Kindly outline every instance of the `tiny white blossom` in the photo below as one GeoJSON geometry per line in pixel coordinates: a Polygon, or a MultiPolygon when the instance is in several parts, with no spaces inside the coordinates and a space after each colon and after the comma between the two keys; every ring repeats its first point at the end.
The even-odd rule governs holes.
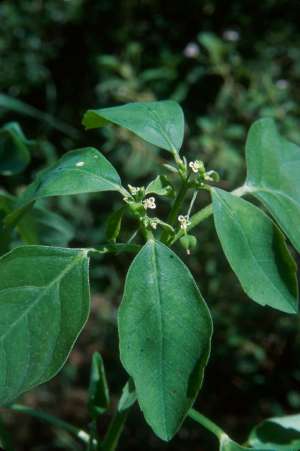
{"type": "Polygon", "coordinates": [[[145,209],[155,209],[156,207],[155,199],[154,197],[150,197],[148,198],[143,201],[143,205],[145,209]]]}
{"type": "Polygon", "coordinates": [[[185,232],[187,229],[187,228],[191,223],[189,219],[189,216],[187,215],[183,216],[185,215],[179,215],[178,218],[178,220],[180,224],[180,228],[184,230],[185,232]]]}
{"type": "Polygon", "coordinates": [[[204,166],[202,162],[203,161],[196,160],[195,161],[191,161],[189,164],[189,166],[192,170],[194,173],[198,173],[200,170],[204,170],[204,166]]]}

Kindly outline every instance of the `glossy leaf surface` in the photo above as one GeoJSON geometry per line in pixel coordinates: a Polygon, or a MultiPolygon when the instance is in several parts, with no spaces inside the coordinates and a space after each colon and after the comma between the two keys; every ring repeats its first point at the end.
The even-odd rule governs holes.
{"type": "Polygon", "coordinates": [[[260,200],[267,208],[276,220],[297,250],[300,252],[300,147],[293,143],[281,137],[276,128],[275,122],[270,118],[265,118],[254,123],[250,129],[248,136],[246,147],[247,169],[248,173],[246,182],[254,196],[260,200]]]}
{"type": "Polygon", "coordinates": [[[55,164],[48,169],[40,173],[35,180],[27,189],[20,200],[20,205],[25,205],[35,200],[47,197],[85,193],[108,191],[119,191],[121,184],[119,176],[114,168],[111,164],[99,151],[94,148],[89,147],[68,152],[55,164]]]}
{"type": "Polygon", "coordinates": [[[296,274],[296,265],[287,248],[284,237],[277,227],[265,213],[252,204],[220,189],[213,189],[212,195],[215,226],[224,252],[233,270],[237,276],[244,290],[252,300],[262,305],[268,305],[279,310],[289,313],[296,313],[298,309],[298,294],[296,274]]]}
{"type": "Polygon", "coordinates": [[[300,414],[297,415],[293,415],[267,419],[254,428],[251,433],[249,439],[250,444],[254,447],[260,446],[264,450],[289,451],[299,451],[300,447],[300,414]]]}
{"type": "Polygon", "coordinates": [[[128,129],[146,141],[161,148],[171,151],[176,150],[178,152],[182,144],[184,132],[184,118],[182,110],[178,103],[171,101],[159,101],[157,102],[149,102],[131,103],[120,106],[109,108],[94,110],[88,110],[85,114],[83,120],[83,125],[88,129],[102,127],[112,123],[128,129]]]}
{"type": "Polygon", "coordinates": [[[89,309],[88,259],[86,250],[69,249],[39,246],[22,246],[1,257],[0,264],[0,406],[11,402],[25,391],[52,378],[63,365],[79,333],[87,320],[89,309]]]}
{"type": "Polygon", "coordinates": [[[138,254],[131,265],[126,279],[124,295],[119,312],[118,321],[120,341],[120,350],[122,363],[133,380],[136,388],[137,398],[146,420],[158,436],[164,440],[170,440],[179,429],[201,386],[205,366],[209,357],[212,326],[210,314],[190,272],[180,259],[168,248],[159,242],[149,241],[138,254]]]}

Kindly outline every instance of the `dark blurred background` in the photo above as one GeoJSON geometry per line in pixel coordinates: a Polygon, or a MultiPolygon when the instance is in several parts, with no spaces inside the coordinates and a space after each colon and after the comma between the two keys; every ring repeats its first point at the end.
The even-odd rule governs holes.
{"type": "MultiPolygon", "coordinates": [[[[175,99],[183,106],[187,123],[183,151],[189,159],[202,158],[208,167],[220,171],[224,189],[236,188],[244,178],[244,144],[249,125],[260,116],[274,116],[283,134],[300,144],[300,56],[299,1],[269,0],[193,1],[117,0],[1,0],[0,8],[0,125],[12,120],[19,122],[31,143],[32,161],[23,174],[1,179],[1,188],[17,195],[37,172],[69,149],[92,145],[103,152],[117,168],[125,184],[141,185],[153,178],[167,158],[166,153],[153,149],[126,131],[114,128],[85,133],[81,125],[82,114],[89,108],[111,106],[131,101],[175,99]]],[[[265,417],[300,412],[299,319],[254,304],[243,294],[222,253],[210,219],[195,231],[199,246],[188,259],[188,263],[211,309],[215,326],[212,352],[203,387],[196,404],[197,408],[221,425],[236,440],[243,441],[254,424],[265,417]]],[[[124,255],[115,258],[104,256],[93,261],[91,272],[93,299],[92,315],[65,368],[53,381],[25,395],[21,401],[33,407],[42,408],[80,426],[89,424],[86,404],[91,354],[97,350],[104,356],[112,396],[111,412],[126,378],[118,359],[118,346],[115,320],[117,307],[121,297],[124,277],[130,258],[124,255]]],[[[43,205],[62,216],[70,224],[67,233],[54,236],[44,230],[41,243],[77,246],[96,246],[105,240],[105,217],[121,203],[116,194],[92,195],[54,199],[43,205]]],[[[119,450],[216,451],[217,445],[207,432],[188,419],[176,438],[168,444],[155,439],[136,406],[130,414],[119,450]]],[[[4,413],[18,451],[81,450],[81,446],[67,434],[27,417],[4,413]]],[[[99,430],[105,432],[110,415],[103,417],[99,430]]],[[[204,205],[209,199],[199,196],[197,207],[204,205]]],[[[129,217],[126,224],[129,233],[135,227],[129,217]]],[[[167,213],[167,204],[162,203],[161,214],[167,213]]],[[[182,250],[175,249],[187,260],[182,250]]]]}

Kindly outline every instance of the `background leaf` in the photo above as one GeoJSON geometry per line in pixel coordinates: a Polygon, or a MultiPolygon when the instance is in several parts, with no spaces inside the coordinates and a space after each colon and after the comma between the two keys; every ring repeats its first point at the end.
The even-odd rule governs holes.
{"type": "Polygon", "coordinates": [[[87,320],[89,307],[88,259],[86,250],[69,249],[38,246],[21,246],[0,258],[0,315],[1,319],[0,328],[0,405],[8,404],[25,391],[52,378],[63,365],[76,339],[87,320]]]}
{"type": "Polygon", "coordinates": [[[88,110],[83,117],[83,125],[88,129],[106,126],[107,124],[112,123],[128,129],[146,141],[161,148],[171,151],[179,151],[182,144],[184,133],[184,118],[182,110],[178,103],[173,101],[159,101],[157,102],[146,102],[130,103],[120,106],[95,110],[88,110]]]}
{"type": "Polygon", "coordinates": [[[300,147],[293,143],[288,141],[280,136],[276,128],[275,122],[270,117],[256,121],[249,130],[246,147],[246,153],[248,173],[246,182],[254,196],[262,202],[268,209],[282,228],[297,250],[300,252],[300,147]]]}
{"type": "Polygon", "coordinates": [[[10,122],[0,128],[0,174],[5,175],[13,175],[22,172],[26,167],[30,161],[29,142],[26,138],[19,124],[15,122],[10,122]]]}
{"type": "Polygon", "coordinates": [[[74,236],[74,229],[72,225],[61,216],[40,206],[36,206],[23,216],[17,226],[17,231],[24,243],[29,244],[42,244],[56,246],[67,246],[74,236]]]}
{"type": "Polygon", "coordinates": [[[171,250],[159,242],[149,241],[138,254],[131,265],[126,279],[124,296],[120,307],[118,321],[120,341],[120,350],[122,363],[134,381],[138,400],[146,420],[158,436],[164,440],[170,440],[178,430],[194,400],[201,386],[205,366],[209,357],[212,328],[211,317],[204,301],[189,270],[171,250]]]}
{"type": "Polygon", "coordinates": [[[250,203],[220,189],[212,189],[214,219],[216,228],[224,252],[233,270],[237,276],[244,290],[252,300],[262,305],[268,305],[279,310],[289,313],[296,313],[298,309],[298,294],[296,272],[296,265],[287,248],[283,235],[267,215],[258,208],[250,203]]]}
{"type": "Polygon", "coordinates": [[[250,444],[254,447],[260,446],[263,450],[290,451],[299,451],[300,447],[300,414],[296,415],[293,415],[267,419],[262,422],[253,429],[249,437],[250,444]]]}

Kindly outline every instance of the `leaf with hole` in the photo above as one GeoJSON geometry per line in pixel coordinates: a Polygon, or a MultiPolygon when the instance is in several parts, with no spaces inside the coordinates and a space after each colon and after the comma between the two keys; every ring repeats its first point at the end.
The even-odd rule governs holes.
{"type": "Polygon", "coordinates": [[[89,147],[67,152],[60,160],[48,169],[41,172],[34,181],[25,191],[20,198],[15,211],[6,217],[6,225],[14,225],[33,202],[39,199],[55,196],[72,195],[86,193],[112,191],[122,191],[121,182],[119,175],[109,161],[96,149],[91,147],[89,147]]]}
{"type": "Polygon", "coordinates": [[[218,236],[225,254],[233,270],[237,276],[244,290],[250,298],[263,306],[267,305],[287,313],[296,313],[298,309],[298,290],[296,272],[296,265],[287,248],[283,234],[264,212],[249,202],[217,188],[212,190],[214,220],[218,236]]]}
{"type": "Polygon", "coordinates": [[[95,110],[88,110],[85,114],[82,122],[86,129],[103,127],[111,123],[125,128],[131,131],[146,141],[156,146],[172,152],[180,150],[183,141],[184,131],[184,118],[182,110],[178,103],[174,101],[157,101],[155,102],[148,102],[130,103],[120,106],[95,110]]]}
{"type": "Polygon", "coordinates": [[[36,246],[22,246],[6,254],[0,258],[0,378],[0,405],[5,405],[11,402],[24,392],[52,378],[61,368],[65,362],[75,341],[87,320],[89,309],[88,255],[86,250],[36,246]]]}
{"type": "Polygon", "coordinates": [[[126,370],[133,379],[136,388],[137,398],[146,420],[157,435],[164,440],[170,440],[179,429],[201,386],[205,367],[209,356],[212,330],[212,321],[206,304],[189,270],[174,252],[159,242],[149,241],[142,249],[131,264],[126,280],[123,299],[119,310],[118,321],[121,360],[126,370]]]}

